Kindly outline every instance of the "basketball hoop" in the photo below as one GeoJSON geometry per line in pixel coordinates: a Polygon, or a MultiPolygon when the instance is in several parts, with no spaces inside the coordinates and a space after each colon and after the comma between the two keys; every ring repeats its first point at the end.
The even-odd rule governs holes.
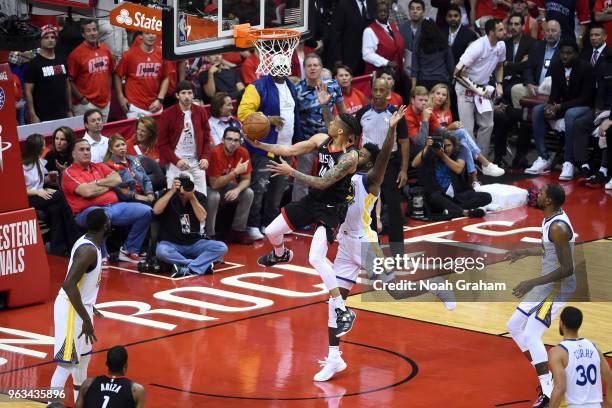
{"type": "Polygon", "coordinates": [[[234,35],[237,47],[242,48],[250,48],[255,46],[259,53],[260,62],[256,71],[259,75],[287,76],[291,76],[291,62],[293,53],[299,42],[300,36],[300,31],[293,29],[278,29],[274,28],[266,29],[261,29],[251,28],[249,24],[243,24],[234,27],[234,35]]]}

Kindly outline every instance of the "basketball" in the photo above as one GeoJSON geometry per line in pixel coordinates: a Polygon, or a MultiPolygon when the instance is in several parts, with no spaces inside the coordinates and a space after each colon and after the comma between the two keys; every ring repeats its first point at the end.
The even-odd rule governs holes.
{"type": "Polygon", "coordinates": [[[243,123],[243,129],[246,137],[252,140],[258,140],[263,138],[267,136],[270,130],[270,123],[268,118],[263,113],[257,112],[248,116],[243,123]]]}

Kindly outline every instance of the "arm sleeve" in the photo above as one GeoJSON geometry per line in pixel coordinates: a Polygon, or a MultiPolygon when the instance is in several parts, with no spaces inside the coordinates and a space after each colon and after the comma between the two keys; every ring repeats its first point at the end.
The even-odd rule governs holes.
{"type": "Polygon", "coordinates": [[[240,103],[238,107],[237,113],[238,119],[242,122],[251,114],[258,111],[260,107],[261,101],[260,97],[254,85],[249,84],[246,88],[240,103]]]}
{"type": "Polygon", "coordinates": [[[389,61],[385,58],[375,53],[378,46],[378,40],[373,30],[369,26],[363,31],[362,56],[364,61],[373,65],[377,67],[381,67],[387,65],[389,61]]]}

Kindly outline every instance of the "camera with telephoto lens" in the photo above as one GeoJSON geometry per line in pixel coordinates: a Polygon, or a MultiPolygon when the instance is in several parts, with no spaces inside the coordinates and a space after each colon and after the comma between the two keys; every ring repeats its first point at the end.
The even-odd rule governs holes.
{"type": "Polygon", "coordinates": [[[435,137],[431,138],[433,139],[432,149],[435,151],[440,150],[443,148],[443,139],[439,137],[435,137]]]}
{"type": "Polygon", "coordinates": [[[157,259],[158,258],[151,258],[140,262],[138,262],[137,266],[138,272],[143,273],[150,273],[159,274],[161,271],[161,267],[157,259]]]}
{"type": "Polygon", "coordinates": [[[187,174],[181,173],[175,178],[180,182],[181,186],[185,192],[192,192],[194,189],[194,183],[191,179],[187,174]]]}

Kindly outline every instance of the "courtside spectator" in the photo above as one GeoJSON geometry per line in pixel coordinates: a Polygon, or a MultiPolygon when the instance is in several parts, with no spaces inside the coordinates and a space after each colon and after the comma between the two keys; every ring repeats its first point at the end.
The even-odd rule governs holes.
{"type": "Polygon", "coordinates": [[[104,157],[108,149],[108,138],[100,133],[103,131],[103,116],[99,109],[90,109],[85,112],[83,117],[84,125],[86,131],[83,137],[90,145],[91,149],[91,161],[95,163],[101,163],[104,161],[104,157]]]}
{"type": "Polygon", "coordinates": [[[526,96],[536,96],[538,93],[538,88],[550,74],[550,68],[551,64],[558,60],[558,47],[561,36],[561,28],[558,22],[554,20],[550,20],[546,23],[544,40],[538,41],[533,44],[527,58],[527,66],[523,72],[523,84],[514,85],[511,90],[511,95],[512,105],[516,108],[521,108],[520,99],[526,96]]]}
{"type": "Polygon", "coordinates": [[[225,237],[225,241],[251,245],[255,240],[246,230],[248,217],[253,199],[253,192],[250,188],[252,168],[248,151],[240,145],[241,135],[240,129],[235,127],[227,127],[224,132],[222,143],[213,148],[211,154],[211,162],[208,174],[209,180],[207,202],[208,216],[206,226],[207,234],[211,237],[216,236],[216,220],[218,209],[224,205],[235,204],[235,211],[230,231],[225,237]]]}
{"type": "Polygon", "coordinates": [[[487,110],[482,105],[486,103],[484,99],[493,100],[493,91],[498,99],[503,96],[503,63],[506,57],[505,43],[503,41],[506,36],[506,32],[503,22],[492,18],[485,25],[485,35],[468,46],[455,70],[456,83],[455,88],[457,96],[459,119],[469,134],[476,136],[476,140],[485,157],[489,155],[490,141],[494,125],[493,121],[494,115],[491,105],[487,110]],[[487,90],[491,77],[494,72],[496,87],[491,90],[487,90]],[[479,125],[478,130],[475,134],[475,124],[479,125]],[[480,104],[482,109],[477,108],[476,104],[480,104]],[[472,85],[466,83],[471,81],[472,85]],[[463,80],[465,76],[467,81],[463,80]]]}
{"type": "Polygon", "coordinates": [[[418,84],[430,90],[437,84],[442,83],[450,84],[450,79],[454,70],[455,63],[452,53],[445,37],[432,20],[424,20],[421,25],[420,34],[415,52],[412,55],[412,63],[411,76],[412,88],[418,84]]]}
{"type": "MultiPolygon", "coordinates": [[[[139,254],[149,228],[151,217],[151,207],[141,203],[127,202],[120,202],[116,194],[112,189],[121,183],[121,176],[105,164],[92,162],[90,144],[84,139],[80,139],[74,143],[72,154],[74,163],[65,170],[62,179],[62,190],[78,225],[85,229],[87,216],[94,209],[103,208],[113,225],[130,227],[129,233],[119,252],[119,260],[133,263],[137,263],[142,260],[139,254]]],[[[108,253],[105,244],[102,248],[103,268],[108,265],[108,253]]]]}
{"type": "Polygon", "coordinates": [[[517,14],[523,16],[524,23],[522,29],[524,34],[533,38],[534,39],[539,39],[543,38],[543,34],[542,25],[538,23],[538,20],[531,16],[528,3],[524,0],[512,0],[512,14],[517,14]]]}
{"type": "Polygon", "coordinates": [[[530,35],[524,33],[523,29],[525,18],[522,14],[516,14],[514,13],[509,16],[508,23],[508,30],[509,38],[505,40],[506,54],[506,61],[504,61],[504,79],[503,83],[504,93],[504,98],[507,102],[511,102],[511,90],[514,85],[523,83],[523,74],[528,65],[528,56],[535,41],[530,35]]]}
{"type": "Polygon", "coordinates": [[[171,75],[175,75],[173,63],[163,60],[160,46],[156,45],[157,35],[149,33],[142,33],[140,44],[136,46],[132,46],[123,56],[115,71],[114,78],[115,89],[122,109],[128,118],[136,118],[141,115],[148,115],[161,112],[163,108],[163,102],[168,90],[171,75]],[[125,80],[125,92],[121,81],[125,80]]]}
{"type": "Polygon", "coordinates": [[[111,51],[106,44],[99,42],[98,24],[96,20],[83,20],[81,26],[84,41],[69,54],[68,61],[69,76],[71,87],[73,111],[75,115],[81,115],[90,109],[99,109],[103,117],[103,122],[107,121],[110,108],[112,76],[115,65],[115,60],[111,51]]]}
{"type": "MultiPolygon", "coordinates": [[[[45,167],[50,174],[55,173],[55,177],[63,172],[72,162],[72,146],[74,142],[74,137],[72,129],[65,126],[63,126],[56,129],[53,133],[51,138],[52,142],[51,148],[45,156],[45,167]]],[[[57,180],[51,183],[57,185],[57,180]]]]}
{"type": "MultiPolygon", "coordinates": [[[[318,54],[313,53],[305,57],[306,79],[300,81],[295,88],[297,96],[303,138],[308,139],[318,133],[327,133],[327,122],[331,120],[331,114],[335,104],[340,114],[346,111],[341,90],[337,82],[333,79],[325,80],[321,78],[323,63],[318,54]],[[324,108],[319,102],[318,98],[319,92],[325,90],[331,97],[328,105],[324,108]],[[329,118],[324,118],[324,109],[329,111],[329,118]]],[[[314,161],[317,156],[317,152],[313,152],[302,155],[297,158],[297,170],[305,174],[311,174],[314,161]]],[[[308,193],[308,187],[300,182],[294,182],[292,194],[292,201],[298,201],[308,193]]]]}
{"type": "Polygon", "coordinates": [[[136,126],[136,131],[134,135],[126,141],[128,154],[139,156],[146,156],[156,161],[159,161],[159,153],[156,146],[157,138],[157,126],[155,120],[151,117],[143,116],[138,119],[136,126]]]}
{"type": "Polygon", "coordinates": [[[315,51],[315,49],[307,46],[303,43],[307,40],[301,39],[293,54],[291,58],[291,75],[296,77],[300,79],[300,80],[305,78],[304,60],[306,56],[315,51]]]}
{"type": "Polygon", "coordinates": [[[237,118],[232,116],[233,106],[232,99],[228,93],[224,92],[217,92],[212,98],[210,107],[211,111],[211,116],[208,120],[210,131],[212,145],[215,146],[221,143],[225,129],[231,126],[241,128],[241,125],[237,118]]]}
{"type": "Polygon", "coordinates": [[[454,217],[484,217],[485,211],[481,208],[491,203],[492,199],[490,193],[478,192],[470,187],[465,176],[465,161],[459,157],[462,148],[452,134],[442,129],[438,129],[433,137],[428,137],[425,148],[416,156],[412,163],[413,167],[419,168],[419,180],[425,191],[425,197],[428,208],[434,214],[440,213],[454,217]],[[434,138],[438,143],[434,145],[434,138]]]}
{"type": "Polygon", "coordinates": [[[38,133],[28,136],[23,146],[22,157],[23,169],[29,205],[46,214],[46,221],[49,226],[50,236],[50,253],[59,256],[64,256],[66,252],[71,249],[78,236],[78,231],[71,216],[70,211],[60,191],[44,187],[45,182],[50,179],[44,162],[41,158],[44,148],[44,137],[38,133]]]}
{"type": "MultiPolygon", "coordinates": [[[[291,145],[294,140],[299,141],[303,139],[297,92],[292,83],[285,77],[268,75],[248,85],[238,108],[238,118],[243,121],[252,114],[260,112],[268,117],[271,125],[270,132],[261,141],[265,143],[286,145],[291,145]]],[[[266,168],[269,161],[278,159],[274,156],[247,143],[253,170],[251,181],[251,188],[254,194],[248,221],[248,231],[250,236],[259,240],[264,238],[262,231],[264,227],[273,221],[280,212],[280,204],[288,182],[286,177],[279,176],[272,178],[266,168]]]]}
{"type": "Polygon", "coordinates": [[[390,66],[401,72],[403,67],[404,47],[404,40],[396,24],[388,22],[389,14],[389,3],[385,0],[376,0],[376,19],[363,31],[362,38],[362,57],[365,62],[364,74],[370,74],[373,72],[377,72],[383,67],[390,66]]]}
{"type": "Polygon", "coordinates": [[[378,77],[387,81],[387,85],[389,89],[389,93],[387,98],[390,105],[395,105],[397,108],[403,104],[403,100],[402,96],[395,91],[395,86],[396,82],[395,79],[397,75],[397,71],[394,67],[390,66],[386,66],[381,69],[379,73],[378,77]]]}
{"type": "MultiPolygon", "coordinates": [[[[336,73],[335,78],[341,89],[347,114],[354,114],[362,108],[367,105],[367,98],[361,91],[352,86],[353,75],[351,69],[345,65],[340,65],[336,67],[336,73]]],[[[338,114],[337,108],[334,105],[334,115],[338,114]]]]}
{"type": "MultiPolygon", "coordinates": [[[[412,70],[413,64],[412,59],[417,49],[421,28],[425,13],[425,4],[423,0],[411,0],[409,3],[409,15],[410,21],[406,21],[398,28],[403,38],[404,46],[404,50],[402,50],[404,63],[403,67],[405,76],[408,81],[413,75],[412,70]]],[[[402,68],[400,66],[396,68],[402,68]]]]}
{"type": "Polygon", "coordinates": [[[171,189],[178,172],[188,172],[193,176],[196,190],[206,195],[206,175],[205,171],[208,167],[211,147],[210,132],[206,110],[200,106],[193,104],[194,90],[192,83],[187,81],[180,81],[177,86],[175,96],[179,102],[162,112],[158,122],[158,135],[157,146],[160,156],[160,165],[166,168],[167,187],[171,189]]]}
{"type": "Polygon", "coordinates": [[[229,94],[232,99],[237,99],[245,87],[241,81],[237,69],[224,61],[221,54],[213,54],[204,57],[207,61],[209,65],[208,69],[200,74],[199,81],[202,88],[205,102],[209,102],[217,92],[225,92],[229,94]]]}
{"type": "Polygon", "coordinates": [[[559,61],[551,64],[551,92],[548,102],[534,107],[532,115],[533,135],[538,155],[537,159],[530,168],[526,169],[524,173],[535,174],[541,174],[549,170],[553,163],[552,158],[545,144],[547,122],[551,120],[564,119],[565,138],[564,147],[564,161],[559,180],[571,180],[574,176],[575,169],[574,164],[574,124],[578,118],[587,113],[593,100],[595,85],[593,67],[578,57],[578,45],[570,40],[561,40],[559,47],[559,61]]]}
{"type": "Polygon", "coordinates": [[[46,25],[42,28],[39,54],[27,65],[24,77],[25,83],[25,94],[30,123],[36,123],[64,118],[72,115],[69,94],[68,71],[65,58],[55,53],[58,35],[58,28],[52,25],[46,25]]]}
{"type": "Polygon", "coordinates": [[[108,150],[105,156],[105,162],[112,170],[117,172],[121,177],[121,183],[113,188],[113,189],[121,201],[132,201],[141,202],[147,204],[152,204],[155,198],[152,183],[141,163],[138,157],[128,155],[125,140],[122,135],[116,134],[111,136],[109,143],[108,150]]]}
{"type": "Polygon", "coordinates": [[[222,258],[228,250],[226,243],[209,239],[201,232],[207,216],[204,206],[206,198],[203,194],[194,190],[193,177],[190,173],[179,173],[177,178],[172,181],[171,188],[162,193],[161,197],[154,205],[153,212],[158,217],[160,224],[156,255],[159,260],[173,265],[173,277],[186,276],[194,274],[201,275],[212,271],[214,262],[222,258]]]}
{"type": "Polygon", "coordinates": [[[412,146],[411,152],[413,158],[419,151],[423,149],[426,140],[430,133],[430,118],[434,109],[429,104],[429,94],[426,88],[421,86],[417,86],[411,90],[411,96],[410,103],[407,108],[405,114],[406,123],[408,131],[408,135],[412,146]]]}

